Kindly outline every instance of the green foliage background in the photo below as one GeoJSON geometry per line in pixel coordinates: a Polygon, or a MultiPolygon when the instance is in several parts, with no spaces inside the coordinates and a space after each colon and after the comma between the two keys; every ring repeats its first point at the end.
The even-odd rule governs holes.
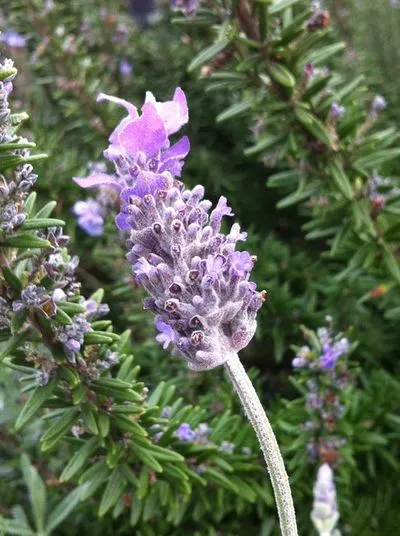
{"type": "MultiPolygon", "coordinates": [[[[177,85],[185,89],[190,109],[190,124],[185,128],[193,146],[183,172],[187,185],[204,184],[210,200],[226,194],[238,220],[249,233],[248,249],[258,258],[254,274],[258,287],[268,289],[269,299],[261,312],[256,338],[241,356],[247,366],[254,366],[260,391],[275,428],[291,475],[301,534],[311,534],[310,510],[316,465],[308,463],[304,385],[292,377],[293,344],[302,345],[301,324],[316,330],[330,314],[338,331],[347,331],[358,345],[351,357],[361,372],[348,399],[342,425],[347,442],[336,476],[343,534],[388,536],[396,533],[399,522],[400,380],[398,361],[400,305],[398,198],[391,205],[393,213],[380,215],[384,237],[374,235],[374,222],[367,205],[366,183],[375,167],[399,185],[398,174],[398,46],[400,11],[386,2],[330,2],[335,25],[326,31],[305,34],[304,23],[311,15],[309,1],[286,2],[288,8],[267,17],[268,2],[250,2],[249,14],[262,35],[264,17],[272,37],[268,50],[260,50],[245,23],[235,18],[235,7],[243,2],[208,2],[195,19],[172,22],[166,8],[160,20],[146,31],[139,31],[125,5],[109,0],[57,1],[47,13],[45,0],[1,2],[5,27],[11,26],[28,38],[27,49],[7,50],[19,68],[14,103],[31,114],[24,133],[49,155],[48,160],[36,162],[38,205],[56,198],[55,217],[62,217],[72,238],[70,252],[81,257],[79,275],[85,297],[102,286],[116,332],[132,329],[129,350],[141,368],[141,377],[152,393],[164,379],[186,403],[197,406],[192,422],[222,422],[220,438],[248,445],[256,452],[255,440],[249,429],[241,440],[240,410],[221,372],[190,375],[182,362],[166,355],[155,342],[151,318],[141,310],[141,291],[134,286],[110,217],[104,237],[92,239],[78,229],[70,207],[86,195],[71,182],[71,176],[87,174],[87,162],[100,160],[110,131],[122,115],[113,107],[94,103],[99,90],[140,104],[149,89],[161,100],[169,97],[177,85]],[[348,112],[337,130],[345,178],[331,181],[335,152],[322,146],[330,141],[329,106],[339,95],[348,112]],[[333,76],[308,96],[302,85],[303,63],[312,60],[321,67],[328,65],[333,76]],[[387,96],[390,109],[360,138],[358,129],[368,120],[368,110],[376,91],[387,96]],[[300,101],[313,116],[310,127],[299,121],[291,105],[300,101]],[[119,61],[124,57],[133,64],[133,75],[128,80],[119,73],[119,61]],[[310,168],[300,189],[296,173],[286,177],[281,174],[305,169],[310,168]],[[328,207],[308,202],[322,195],[328,196],[328,207]],[[376,299],[369,293],[381,284],[388,290],[376,299]],[[198,76],[203,64],[213,68],[212,76],[198,76]],[[347,50],[332,49],[341,37],[347,42],[347,50]],[[112,38],[121,27],[127,36],[117,42],[112,38]],[[258,123],[265,129],[255,136],[250,128],[258,123]],[[291,26],[296,37],[279,33],[291,26]],[[367,80],[352,84],[358,74],[364,74],[367,80]],[[354,68],[346,66],[345,58],[353,58],[354,68]],[[376,166],[367,161],[379,152],[376,166]],[[229,409],[234,417],[222,417],[229,409]],[[351,203],[345,203],[350,188],[351,203]]],[[[134,530],[129,524],[130,513],[120,497],[113,514],[98,518],[98,505],[104,489],[80,503],[54,534],[75,534],[92,530],[104,534],[174,535],[278,535],[271,493],[263,475],[248,473],[243,487],[257,492],[246,499],[234,489],[245,480],[237,467],[221,455],[222,480],[211,483],[211,492],[192,491],[191,502],[176,525],[158,510],[159,496],[144,492],[147,508],[134,530]]],[[[5,408],[0,417],[0,480],[1,515],[19,520],[36,515],[29,505],[29,482],[43,479],[51,507],[78,488],[59,483],[58,477],[77,446],[72,442],[61,443],[55,451],[43,454],[36,443],[44,425],[40,416],[22,433],[12,429],[25,398],[15,373],[3,368],[0,377],[0,396],[5,408]],[[38,473],[29,468],[28,453],[38,473]]]]}

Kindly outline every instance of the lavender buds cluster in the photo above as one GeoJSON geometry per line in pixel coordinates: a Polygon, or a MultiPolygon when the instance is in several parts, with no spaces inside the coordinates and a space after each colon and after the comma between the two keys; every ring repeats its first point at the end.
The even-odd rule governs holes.
{"type": "Polygon", "coordinates": [[[200,185],[188,191],[176,178],[180,176],[184,158],[189,152],[189,141],[185,136],[170,147],[169,136],[177,132],[189,117],[184,93],[178,87],[172,101],[159,104],[149,92],[140,117],[132,105],[116,98],[100,95],[100,100],[108,99],[123,105],[129,113],[112,134],[105,156],[115,164],[116,175],[93,174],[85,179],[75,179],[78,184],[85,187],[104,185],[117,189],[120,193],[122,206],[116,222],[119,229],[128,232],[128,259],[131,263],[136,280],[147,290],[150,296],[144,302],[144,308],[154,312],[156,326],[159,332],[157,339],[165,349],[172,343],[174,353],[183,356],[192,370],[206,370],[221,365],[249,343],[256,329],[256,315],[264,300],[264,294],[256,291],[255,284],[248,280],[255,259],[247,252],[236,252],[236,244],[247,237],[235,223],[228,234],[221,233],[222,218],[233,214],[225,198],[221,197],[216,207],[210,213],[211,203],[204,199],[204,188],[200,185]]]}

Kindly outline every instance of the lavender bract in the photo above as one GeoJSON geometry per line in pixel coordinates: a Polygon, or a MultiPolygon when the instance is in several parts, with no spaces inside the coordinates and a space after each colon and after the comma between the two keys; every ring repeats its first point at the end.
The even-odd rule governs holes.
{"type": "Polygon", "coordinates": [[[87,188],[105,184],[119,191],[121,199],[121,210],[116,219],[117,228],[128,233],[127,245],[129,250],[127,258],[131,262],[136,281],[146,289],[151,297],[144,299],[144,308],[156,313],[155,323],[159,333],[156,337],[165,350],[172,343],[174,353],[183,356],[191,369],[199,371],[211,369],[224,363],[249,343],[256,329],[256,315],[265,298],[264,292],[257,292],[255,284],[248,280],[255,259],[246,251],[235,251],[237,242],[245,240],[247,234],[241,232],[238,224],[234,224],[228,234],[221,233],[222,217],[233,215],[225,197],[220,198],[215,208],[210,212],[212,203],[204,198],[204,188],[199,185],[189,191],[175,178],[180,176],[184,158],[190,149],[188,139],[184,137],[170,147],[169,136],[175,134],[188,119],[186,99],[182,90],[177,87],[172,101],[158,103],[152,94],[147,93],[140,117],[134,105],[113,97],[100,96],[100,100],[107,99],[124,106],[130,114],[121,121],[110,137],[110,146],[103,154],[115,164],[116,175],[96,174],[83,179],[73,179],[80,185],[87,188]]]}

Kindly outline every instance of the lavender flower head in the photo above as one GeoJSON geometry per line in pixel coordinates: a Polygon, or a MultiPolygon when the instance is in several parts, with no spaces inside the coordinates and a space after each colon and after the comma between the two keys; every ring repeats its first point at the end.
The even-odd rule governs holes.
{"type": "Polygon", "coordinates": [[[336,491],[331,467],[325,463],[319,467],[314,488],[314,496],[313,509],[311,514],[311,518],[320,535],[330,536],[336,525],[339,518],[339,516],[336,499],[336,491]]]}
{"type": "Polygon", "coordinates": [[[95,174],[84,179],[74,178],[83,187],[106,185],[119,191],[121,199],[121,210],[116,219],[117,228],[130,234],[127,243],[129,251],[127,258],[131,262],[136,281],[146,289],[151,297],[144,299],[144,308],[156,313],[155,322],[158,332],[157,339],[165,350],[172,343],[174,354],[179,354],[186,359],[190,368],[197,371],[211,369],[224,363],[249,343],[256,329],[256,315],[265,298],[264,292],[257,292],[255,284],[248,280],[254,261],[248,252],[235,252],[236,242],[246,240],[246,233],[241,232],[236,222],[227,234],[221,233],[222,217],[233,215],[225,197],[220,198],[215,208],[210,212],[212,203],[204,198],[204,188],[199,185],[188,191],[176,178],[180,176],[184,159],[189,151],[189,141],[185,136],[171,146],[169,137],[177,132],[188,120],[188,109],[183,91],[177,87],[172,101],[157,102],[152,94],[147,92],[141,116],[132,104],[114,97],[100,96],[100,100],[107,99],[125,107],[129,115],[125,117],[110,136],[110,146],[103,154],[115,164],[115,175],[95,174]]]}

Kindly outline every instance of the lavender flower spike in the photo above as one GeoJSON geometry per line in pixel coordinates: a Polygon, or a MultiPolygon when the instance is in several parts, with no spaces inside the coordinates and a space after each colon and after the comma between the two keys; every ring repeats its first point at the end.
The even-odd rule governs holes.
{"type": "Polygon", "coordinates": [[[318,470],[316,482],[314,488],[314,498],[313,509],[311,515],[312,520],[316,528],[321,536],[332,536],[338,520],[339,516],[336,499],[336,492],[332,470],[329,465],[325,463],[318,470]]]}
{"type": "MultiPolygon", "coordinates": [[[[224,364],[259,439],[270,473],[277,501],[283,536],[297,536],[296,522],[288,479],[274,434],[255,391],[236,353],[249,343],[256,331],[256,316],[265,298],[265,292],[257,292],[255,283],[248,281],[255,259],[246,251],[236,252],[236,242],[247,239],[238,224],[233,224],[227,235],[221,232],[222,218],[233,215],[225,197],[221,197],[212,211],[212,203],[204,198],[204,188],[199,185],[189,190],[178,180],[189,148],[189,141],[185,136],[171,146],[169,137],[175,134],[188,120],[188,110],[185,95],[181,89],[177,88],[171,101],[160,103],[148,92],[140,115],[132,104],[114,97],[99,96],[126,107],[128,114],[109,137],[110,145],[103,155],[115,165],[115,175],[92,175],[85,179],[73,179],[82,187],[92,187],[101,184],[111,186],[119,191],[122,209],[116,218],[116,226],[127,235],[128,258],[137,282],[150,294],[144,301],[144,308],[155,313],[155,324],[159,333],[156,338],[165,350],[171,345],[174,353],[184,358],[192,370],[201,371],[211,369],[224,364]]],[[[187,429],[176,432],[186,434],[187,429]]]]}

